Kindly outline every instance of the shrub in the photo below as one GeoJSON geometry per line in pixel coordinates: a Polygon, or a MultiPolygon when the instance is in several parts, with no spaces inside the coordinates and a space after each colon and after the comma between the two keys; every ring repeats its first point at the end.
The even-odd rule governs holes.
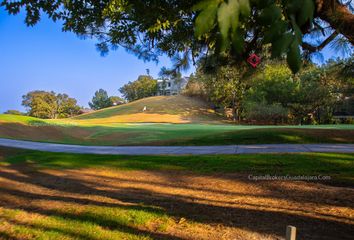
{"type": "Polygon", "coordinates": [[[203,83],[204,82],[202,82],[195,78],[190,78],[185,88],[182,92],[183,95],[191,97],[198,97],[207,100],[207,95],[205,87],[203,83]]]}
{"type": "Polygon", "coordinates": [[[268,104],[264,102],[246,102],[244,110],[244,114],[247,120],[253,122],[261,123],[266,124],[264,123],[277,124],[281,124],[287,121],[288,113],[289,115],[289,110],[283,107],[280,103],[268,104]]]}
{"type": "Polygon", "coordinates": [[[19,115],[26,115],[26,114],[17,110],[6,110],[8,111],[4,112],[4,114],[19,115]]]}

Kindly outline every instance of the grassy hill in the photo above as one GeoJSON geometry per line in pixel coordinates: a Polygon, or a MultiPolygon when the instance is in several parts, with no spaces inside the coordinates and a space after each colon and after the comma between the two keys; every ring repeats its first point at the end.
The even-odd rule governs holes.
{"type": "Polygon", "coordinates": [[[109,108],[68,119],[44,120],[31,117],[0,114],[0,137],[6,138],[37,141],[60,143],[88,145],[208,145],[286,143],[354,143],[354,125],[322,125],[300,126],[255,126],[223,124],[224,119],[212,110],[205,102],[182,96],[160,96],[143,99],[123,105],[109,108]],[[143,106],[147,106],[147,112],[142,112],[143,106]]]}
{"type": "Polygon", "coordinates": [[[223,120],[223,117],[210,108],[211,105],[201,100],[184,96],[156,96],[138,100],[127,104],[108,108],[91,113],[85,114],[72,118],[74,120],[84,120],[89,123],[116,123],[139,122],[162,123],[180,123],[203,122],[218,121],[223,120]],[[143,112],[145,105],[147,110],[143,112]]]}

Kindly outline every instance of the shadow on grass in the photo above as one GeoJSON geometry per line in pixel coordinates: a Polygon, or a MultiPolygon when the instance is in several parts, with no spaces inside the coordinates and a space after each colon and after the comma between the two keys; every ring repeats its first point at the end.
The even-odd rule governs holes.
{"type": "Polygon", "coordinates": [[[151,125],[138,126],[140,125],[130,126],[126,125],[122,126],[112,125],[83,125],[57,124],[38,120],[30,120],[28,125],[17,123],[1,123],[0,133],[0,137],[22,140],[26,140],[55,143],[77,144],[82,145],[103,145],[112,146],[119,145],[123,146],[132,145],[143,145],[147,146],[156,145],[169,145],[173,146],[180,145],[198,146],[203,145],[221,145],[244,144],[261,144],[286,143],[354,143],[354,130],[332,129],[279,128],[279,127],[256,128],[244,129],[230,126],[194,124],[151,125]]]}
{"type": "MultiPolygon", "coordinates": [[[[69,237],[80,240],[86,240],[84,239],[91,240],[98,240],[97,238],[88,236],[87,234],[81,234],[77,232],[66,230],[64,230],[58,227],[52,227],[42,226],[38,224],[26,223],[21,222],[8,217],[0,217],[0,219],[5,220],[12,225],[16,227],[25,228],[27,231],[32,232],[40,231],[43,232],[49,232],[59,234],[65,237],[69,237]]],[[[0,237],[4,237],[5,240],[9,239],[13,240],[14,239],[20,239],[20,237],[17,237],[16,234],[10,234],[3,232],[0,231],[0,237]],[[1,235],[4,234],[4,236],[1,235]]],[[[18,230],[15,232],[19,232],[18,230]]]]}
{"type": "MultiPolygon", "coordinates": [[[[105,230],[118,231],[121,233],[126,234],[130,235],[134,237],[141,237],[144,239],[146,238],[172,240],[183,240],[183,238],[178,237],[167,234],[162,233],[158,233],[147,230],[143,230],[129,225],[121,224],[117,221],[102,218],[98,215],[94,214],[90,215],[86,214],[82,215],[79,215],[61,211],[53,210],[41,209],[34,207],[28,206],[22,207],[26,212],[40,214],[44,216],[58,218],[69,221],[79,222],[96,226],[103,228],[105,230]]],[[[42,224],[25,223],[9,218],[0,217],[13,224],[31,228],[35,230],[41,230],[45,232],[51,231],[72,237],[75,239],[83,239],[94,240],[103,239],[100,237],[95,237],[83,232],[81,233],[75,230],[66,228],[65,229],[58,227],[43,226],[43,222],[42,224]]],[[[12,209],[17,210],[17,207],[12,209]]],[[[14,239],[13,235],[11,239],[14,239]]],[[[128,237],[127,239],[132,239],[128,237]]],[[[1,231],[0,234],[1,237],[1,231]]]]}
{"type": "Polygon", "coordinates": [[[130,156],[77,154],[55,153],[9,149],[0,147],[0,155],[7,157],[1,162],[10,164],[33,163],[40,167],[59,169],[101,168],[128,170],[180,170],[202,174],[212,174],[239,173],[250,174],[305,175],[329,175],[333,176],[333,180],[322,183],[326,184],[343,183],[347,186],[353,186],[354,172],[354,154],[320,153],[279,154],[255,154],[233,155],[184,156],[130,156]]]}
{"type": "Polygon", "coordinates": [[[265,144],[290,143],[294,144],[317,143],[354,143],[354,130],[323,129],[306,129],[284,128],[267,128],[261,129],[247,129],[232,131],[220,132],[216,134],[211,134],[206,136],[198,137],[198,136],[191,139],[173,139],[167,142],[168,145],[217,145],[240,144],[265,144]]]}
{"type": "MultiPolygon", "coordinates": [[[[263,205],[261,210],[229,205],[221,206],[210,203],[197,202],[194,200],[203,200],[202,196],[194,197],[181,196],[171,193],[161,193],[139,187],[118,187],[113,190],[102,190],[92,187],[92,183],[84,179],[75,179],[60,175],[53,175],[42,171],[33,164],[25,163],[11,163],[5,168],[11,171],[0,171],[0,177],[21,184],[28,184],[49,190],[67,194],[79,194],[83,196],[98,196],[112,199],[129,204],[129,207],[118,204],[109,204],[75,197],[57,196],[50,196],[43,194],[31,193],[23,189],[12,189],[12,187],[0,186],[1,193],[0,198],[1,207],[16,209],[20,208],[30,212],[37,213],[47,216],[54,216],[66,219],[94,224],[111,230],[118,229],[122,232],[136,235],[149,236],[155,239],[183,239],[172,235],[154,232],[149,230],[143,230],[115,219],[92,213],[76,214],[56,209],[46,209],[31,205],[32,200],[52,200],[67,203],[86,205],[101,206],[141,211],[160,215],[165,214],[176,219],[185,218],[195,222],[213,225],[221,224],[225,226],[244,229],[262,234],[269,234],[282,237],[286,225],[292,224],[299,228],[299,239],[323,239],[323,235],[330,239],[352,239],[352,226],[347,219],[331,219],[302,215],[293,211],[281,212],[267,209],[267,205],[263,205]],[[1,197],[6,195],[23,199],[30,204],[19,206],[15,203],[1,197]],[[145,206],[135,206],[141,203],[145,206]]],[[[286,190],[278,187],[277,192],[269,188],[269,195],[264,195],[259,197],[272,197],[293,200],[308,201],[309,197],[294,199],[287,194],[280,194],[286,190]]],[[[166,181],[171,182],[173,178],[168,171],[159,173],[165,176],[166,181]]],[[[347,207],[353,208],[352,201],[347,207]]],[[[306,190],[301,195],[306,196],[306,190]]],[[[138,181],[134,183],[142,183],[138,181]]]]}
{"type": "Polygon", "coordinates": [[[13,240],[17,238],[13,235],[6,232],[4,232],[0,230],[0,239],[5,240],[13,240]]]}

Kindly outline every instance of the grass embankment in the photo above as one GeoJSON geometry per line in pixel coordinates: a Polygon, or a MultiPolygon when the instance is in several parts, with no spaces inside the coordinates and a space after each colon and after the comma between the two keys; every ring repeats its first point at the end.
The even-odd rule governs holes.
{"type": "Polygon", "coordinates": [[[140,123],[122,124],[95,124],[84,122],[87,120],[72,120],[68,119],[60,120],[45,120],[22,116],[4,115],[0,115],[0,137],[25,140],[60,143],[87,145],[218,145],[241,144],[292,143],[354,143],[354,125],[329,125],[307,126],[254,126],[223,124],[204,124],[200,123],[184,124],[146,124],[140,123]]]}
{"type": "Polygon", "coordinates": [[[284,236],[284,231],[287,224],[298,226],[300,239],[322,239],[324,233],[329,238],[350,239],[352,228],[349,218],[354,211],[350,202],[354,193],[351,189],[325,186],[321,183],[262,181],[249,181],[247,174],[331,175],[333,179],[329,182],[338,181],[353,186],[354,172],[354,154],[269,154],[228,156],[111,156],[51,153],[23,150],[0,148],[0,239],[87,239],[91,240],[108,239],[238,239],[278,239],[284,236]]]}
{"type": "Polygon", "coordinates": [[[226,124],[223,118],[213,111],[208,104],[200,100],[181,96],[160,96],[143,99],[119,106],[109,108],[67,119],[46,120],[23,116],[5,115],[0,115],[0,137],[16,139],[48,142],[87,145],[217,145],[242,144],[289,143],[354,143],[354,125],[291,126],[249,126],[226,124]],[[147,106],[147,112],[142,112],[143,106],[147,106]]]}
{"type": "Polygon", "coordinates": [[[284,175],[331,175],[336,181],[354,181],[354,154],[334,153],[308,153],[286,154],[253,154],[231,155],[220,155],[194,156],[190,155],[182,156],[131,156],[109,155],[80,154],[58,153],[0,148],[1,164],[11,164],[28,163],[35,164],[40,167],[58,169],[103,168],[122,170],[170,170],[187,171],[202,174],[231,173],[273,174],[284,175]]]}
{"type": "Polygon", "coordinates": [[[162,96],[150,97],[131,102],[126,104],[105,109],[82,115],[72,118],[74,120],[85,120],[81,122],[93,124],[140,122],[169,123],[181,123],[204,122],[218,121],[225,120],[221,115],[216,113],[210,106],[211,105],[199,99],[179,95],[177,96],[162,96]],[[142,111],[145,105],[147,109],[145,112],[142,111]]]}

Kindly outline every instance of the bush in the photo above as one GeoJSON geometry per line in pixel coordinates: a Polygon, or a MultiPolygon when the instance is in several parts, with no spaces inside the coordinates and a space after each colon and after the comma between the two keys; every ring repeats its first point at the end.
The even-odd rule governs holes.
{"type": "Polygon", "coordinates": [[[21,112],[17,110],[6,110],[8,111],[4,112],[4,114],[19,115],[26,115],[26,114],[21,112]]]}
{"type": "Polygon", "coordinates": [[[153,96],[157,95],[158,86],[157,84],[157,80],[153,79],[151,76],[141,75],[140,75],[137,80],[133,81],[134,82],[129,82],[119,89],[119,90],[127,101],[133,101],[147,97],[153,96]]]}
{"type": "Polygon", "coordinates": [[[289,111],[288,109],[284,108],[281,104],[277,103],[272,104],[268,104],[264,102],[247,102],[245,105],[244,112],[245,116],[248,121],[253,122],[265,124],[281,124],[285,123],[288,117],[289,111]]]}
{"type": "Polygon", "coordinates": [[[205,87],[203,83],[195,78],[190,78],[185,88],[182,92],[183,95],[191,97],[198,97],[207,100],[207,95],[205,87]]]}

